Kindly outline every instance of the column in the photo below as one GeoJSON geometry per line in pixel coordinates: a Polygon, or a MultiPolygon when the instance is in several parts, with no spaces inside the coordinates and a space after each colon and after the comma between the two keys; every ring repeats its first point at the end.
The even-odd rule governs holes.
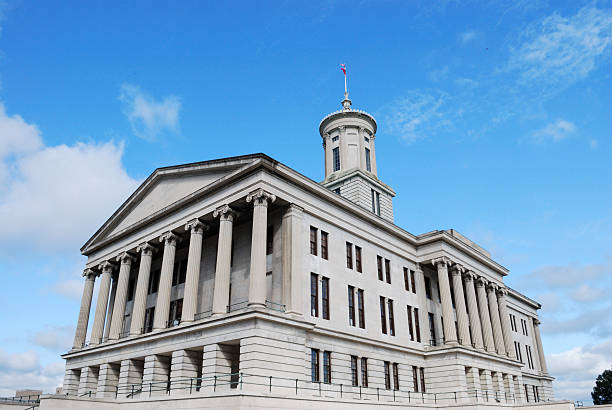
{"type": "Polygon", "coordinates": [[[516,359],[511,331],[510,321],[506,301],[506,295],[508,294],[508,290],[505,288],[499,288],[497,295],[497,299],[499,310],[500,317],[501,321],[501,325],[505,347],[506,354],[512,359],[516,359]]]}
{"type": "Polygon", "coordinates": [[[494,337],[494,342],[496,350],[498,354],[505,354],[505,349],[502,331],[501,328],[501,323],[497,301],[496,293],[497,289],[497,284],[489,283],[486,289],[489,303],[489,312],[490,312],[492,328],[494,337]]]}
{"type": "Polygon", "coordinates": [[[185,230],[190,230],[190,237],[186,277],[184,289],[184,296],[181,323],[188,323],[194,321],[197,310],[197,306],[201,260],[202,253],[203,231],[209,228],[196,218],[185,225],[185,230]]]}
{"type": "Polygon", "coordinates": [[[283,298],[282,302],[285,306],[285,312],[301,315],[302,305],[302,291],[303,287],[301,281],[303,280],[302,269],[302,250],[301,246],[303,243],[301,234],[303,209],[295,204],[290,204],[282,218],[282,292],[283,298]]]}
{"type": "Polygon", "coordinates": [[[102,339],[109,295],[111,278],[113,266],[110,262],[105,262],[99,265],[99,269],[102,271],[101,275],[101,279],[97,302],[96,310],[94,318],[94,322],[92,328],[90,344],[95,345],[101,343],[102,339]]]}
{"type": "Polygon", "coordinates": [[[233,221],[236,214],[228,205],[223,205],[213,212],[213,218],[219,217],[220,219],[215,276],[213,298],[212,314],[215,316],[226,313],[229,302],[230,274],[231,268],[232,237],[233,225],[233,221]]]}
{"type": "Polygon", "coordinates": [[[362,171],[366,171],[365,149],[364,144],[364,136],[366,135],[364,127],[359,127],[358,137],[359,161],[359,167],[362,171]]]}
{"type": "Polygon", "coordinates": [[[531,318],[533,326],[535,337],[537,348],[538,356],[540,364],[541,372],[544,374],[548,374],[542,342],[539,328],[539,324],[542,323],[537,319],[531,318]]]}
{"type": "Polygon", "coordinates": [[[495,352],[495,348],[490,316],[489,313],[487,298],[485,288],[487,281],[483,277],[479,277],[476,282],[476,288],[478,300],[478,305],[480,318],[484,340],[484,345],[487,352],[495,352]]]}
{"type": "Polygon", "coordinates": [[[276,197],[260,188],[248,195],[246,199],[247,203],[253,202],[254,209],[253,214],[250,269],[249,278],[249,300],[248,305],[251,307],[265,307],[267,287],[266,284],[266,244],[268,203],[274,202],[276,197]]]}
{"type": "Polygon", "coordinates": [[[176,249],[176,245],[180,238],[176,235],[169,231],[161,235],[159,239],[164,245],[163,257],[156,303],[153,328],[155,330],[161,330],[167,328],[167,324],[169,316],[171,292],[176,249]]]}
{"type": "Polygon", "coordinates": [[[471,345],[471,340],[469,332],[469,324],[463,288],[462,274],[465,270],[461,265],[455,264],[451,271],[453,282],[453,287],[455,299],[456,312],[460,343],[463,345],[467,346],[471,345]]]}
{"type": "Polygon", "coordinates": [[[484,349],[481,323],[478,311],[474,280],[476,277],[472,271],[468,271],[465,275],[465,287],[468,305],[469,321],[470,321],[471,329],[472,342],[475,348],[482,350],[484,349]]]}
{"type": "Polygon", "coordinates": [[[116,259],[120,264],[119,274],[117,282],[117,289],[114,306],[112,313],[111,326],[109,334],[109,340],[115,340],[119,339],[120,335],[124,330],[123,325],[127,295],[129,284],[129,278],[131,269],[131,265],[134,259],[131,255],[125,252],[116,258],[116,259]]]}
{"type": "Polygon", "coordinates": [[[345,126],[340,126],[339,128],[340,136],[339,140],[340,162],[340,171],[344,171],[348,169],[348,146],[346,128],[345,126]]]}
{"type": "Polygon", "coordinates": [[[440,292],[442,309],[442,314],[444,325],[445,344],[457,343],[457,338],[454,320],[448,273],[448,266],[449,262],[448,258],[444,257],[432,260],[432,264],[437,267],[438,273],[438,283],[440,288],[440,292]]]}
{"type": "Polygon", "coordinates": [[[325,171],[326,171],[325,175],[326,179],[333,171],[332,145],[331,136],[327,132],[324,136],[323,146],[325,151],[325,171]]]}
{"type": "Polygon", "coordinates": [[[109,340],[110,329],[112,325],[115,297],[116,299],[117,281],[117,276],[111,276],[112,282],[108,304],[108,311],[106,317],[107,318],[104,330],[103,338],[104,342],[109,340]]]}
{"type": "Polygon", "coordinates": [[[416,263],[415,276],[416,285],[418,288],[417,293],[419,301],[419,315],[420,339],[425,346],[429,346],[430,332],[428,314],[428,307],[429,303],[426,296],[424,273],[421,267],[420,263],[416,263]]]}
{"type": "Polygon", "coordinates": [[[152,256],[155,248],[146,242],[138,246],[137,251],[141,253],[141,257],[134,301],[133,305],[130,331],[130,335],[141,335],[144,325],[146,304],[151,267],[152,256]]]}
{"type": "Polygon", "coordinates": [[[374,175],[377,175],[377,165],[376,161],[375,144],[375,135],[371,135],[370,138],[370,145],[371,153],[370,151],[371,159],[371,163],[372,173],[374,173],[374,175]]]}
{"type": "Polygon", "coordinates": [[[95,279],[96,276],[93,270],[89,269],[85,269],[82,276],[85,277],[85,282],[82,296],[81,303],[75,336],[73,344],[73,349],[78,349],[82,348],[85,342],[89,318],[95,279]]]}

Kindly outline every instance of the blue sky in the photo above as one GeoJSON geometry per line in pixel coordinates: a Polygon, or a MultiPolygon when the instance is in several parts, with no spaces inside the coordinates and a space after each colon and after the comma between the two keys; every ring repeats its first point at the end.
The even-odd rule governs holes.
{"type": "Polygon", "coordinates": [[[323,153],[317,127],[321,118],[340,107],[344,82],[338,64],[347,63],[352,105],[371,113],[378,119],[377,158],[380,178],[396,190],[395,223],[415,234],[454,227],[491,251],[495,259],[511,270],[507,284],[542,302],[543,340],[558,397],[587,401],[596,375],[612,365],[612,264],[612,157],[611,86],[612,12],[611,1],[439,1],[420,1],[202,2],[34,2],[25,0],[0,3],[0,273],[3,283],[0,305],[0,396],[22,387],[43,387],[48,391],[61,382],[64,366],[58,355],[71,344],[82,288],[80,246],[156,167],[262,151],[316,180],[323,179],[323,153]]]}

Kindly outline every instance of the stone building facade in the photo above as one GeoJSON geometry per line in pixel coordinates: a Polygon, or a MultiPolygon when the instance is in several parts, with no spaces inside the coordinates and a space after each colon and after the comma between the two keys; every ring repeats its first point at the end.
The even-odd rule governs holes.
{"type": "Polygon", "coordinates": [[[70,397],[134,403],[153,397],[203,397],[224,393],[277,394],[285,398],[318,396],[321,400],[372,400],[411,403],[474,403],[487,402],[513,404],[553,400],[552,377],[548,374],[539,330],[538,303],[503,284],[508,270],[493,260],[487,251],[454,230],[438,230],[416,236],[393,224],[393,189],[378,179],[375,146],[377,124],[372,115],[353,109],[347,95],[341,110],[325,117],[320,126],[325,162],[325,181],[318,183],[262,153],[157,169],[80,249],[88,259],[83,275],[84,287],[73,348],[62,357],[67,361],[63,390],[70,397]],[[91,333],[87,336],[95,281],[99,283],[91,333]]]}

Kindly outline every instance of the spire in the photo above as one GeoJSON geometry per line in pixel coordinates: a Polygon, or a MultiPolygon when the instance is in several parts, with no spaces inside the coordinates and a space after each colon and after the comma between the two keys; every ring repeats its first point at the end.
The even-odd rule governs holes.
{"type": "Polygon", "coordinates": [[[344,112],[349,111],[351,111],[351,107],[352,103],[348,96],[349,96],[347,86],[347,69],[345,64],[341,64],[340,67],[344,75],[344,84],[345,86],[344,99],[342,102],[343,110],[344,112]]]}

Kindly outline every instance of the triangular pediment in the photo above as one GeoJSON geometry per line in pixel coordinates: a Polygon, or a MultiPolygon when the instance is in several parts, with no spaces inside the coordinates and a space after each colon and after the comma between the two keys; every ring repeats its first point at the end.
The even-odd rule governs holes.
{"type": "Polygon", "coordinates": [[[157,169],[152,173],[130,197],[89,240],[80,251],[84,253],[110,238],[120,236],[136,226],[191,198],[235,174],[252,166],[259,160],[266,157],[263,153],[243,156],[157,169]]]}

